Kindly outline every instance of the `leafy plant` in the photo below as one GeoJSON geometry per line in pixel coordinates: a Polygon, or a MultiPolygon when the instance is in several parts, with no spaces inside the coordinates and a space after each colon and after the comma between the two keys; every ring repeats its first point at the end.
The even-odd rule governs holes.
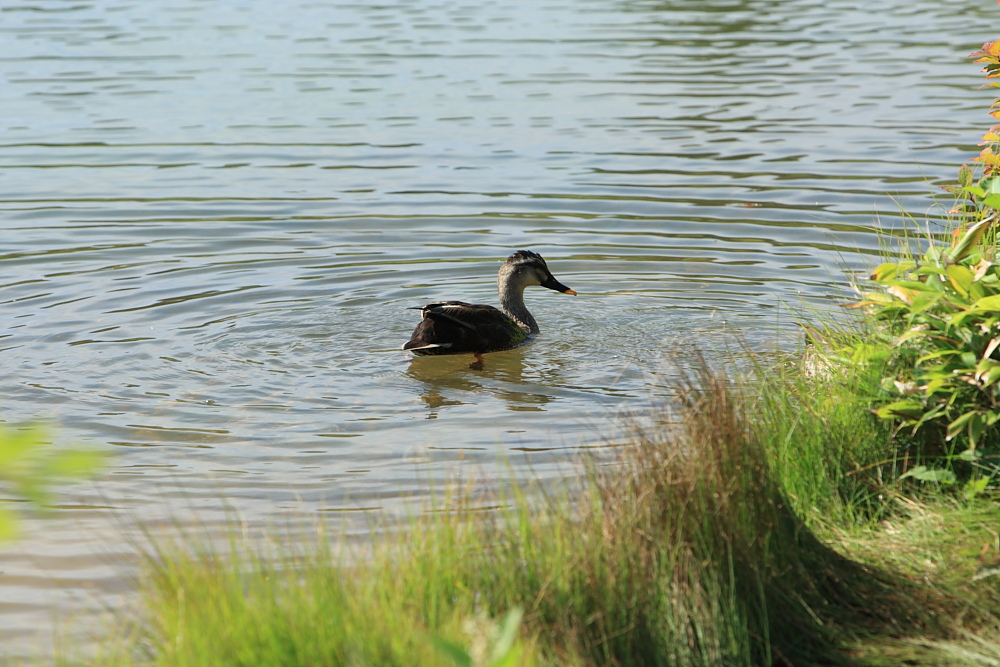
{"type": "Polygon", "coordinates": [[[877,317],[888,322],[895,336],[890,345],[896,357],[892,365],[897,375],[884,378],[883,388],[897,399],[877,409],[880,417],[900,420],[903,426],[912,426],[914,434],[924,425],[942,426],[947,440],[961,437],[974,449],[1000,419],[1000,325],[1000,267],[995,264],[995,243],[981,244],[983,236],[997,225],[1000,216],[994,212],[968,229],[950,248],[930,247],[921,259],[894,263],[885,263],[876,268],[870,279],[881,291],[864,293],[861,305],[872,309],[877,317]]]}
{"type": "MultiPolygon", "coordinates": [[[[17,428],[0,426],[0,489],[7,487],[17,496],[42,509],[51,504],[54,494],[51,485],[59,481],[90,476],[102,466],[104,455],[97,450],[78,448],[46,448],[48,437],[46,429],[41,426],[17,428]]],[[[0,505],[0,542],[11,540],[18,535],[18,522],[15,512],[0,505]]]]}
{"type": "MultiPolygon", "coordinates": [[[[972,161],[979,164],[978,177],[967,164],[959,170],[957,185],[945,188],[960,198],[951,212],[960,218],[949,245],[942,245],[929,238],[927,250],[921,256],[880,264],[870,278],[873,289],[865,290],[857,306],[867,308],[884,326],[881,336],[855,345],[852,351],[855,364],[885,363],[890,372],[881,382],[886,397],[875,413],[907,430],[923,444],[922,453],[968,462],[977,474],[986,468],[988,481],[1000,467],[988,463],[991,452],[1000,446],[1000,291],[1000,266],[997,262],[997,228],[1000,223],[1000,125],[996,125],[983,138],[984,149],[972,161]]],[[[1000,78],[1000,41],[987,44],[970,56],[986,64],[987,79],[1000,78]]],[[[957,481],[952,470],[938,470],[917,466],[904,476],[948,485],[957,481]]],[[[974,474],[966,495],[985,489],[980,475],[974,474]]],[[[1000,119],[1000,98],[992,104],[990,114],[1000,119]]],[[[988,81],[989,86],[1000,87],[1000,83],[988,81]]]]}

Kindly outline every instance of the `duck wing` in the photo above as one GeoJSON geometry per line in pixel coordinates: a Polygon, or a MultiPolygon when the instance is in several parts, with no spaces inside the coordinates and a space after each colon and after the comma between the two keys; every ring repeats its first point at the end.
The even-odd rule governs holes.
{"type": "Polygon", "coordinates": [[[517,324],[501,311],[493,306],[455,301],[434,302],[420,307],[423,318],[403,348],[419,354],[446,354],[487,352],[515,347],[526,339],[527,335],[517,324]]]}

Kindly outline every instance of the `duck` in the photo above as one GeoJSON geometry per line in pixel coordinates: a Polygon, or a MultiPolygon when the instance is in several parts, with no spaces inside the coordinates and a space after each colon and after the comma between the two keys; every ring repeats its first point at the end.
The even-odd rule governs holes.
{"type": "Polygon", "coordinates": [[[473,354],[477,360],[469,367],[481,371],[484,361],[481,354],[515,348],[528,341],[539,333],[538,324],[525,305],[523,294],[527,286],[541,286],[564,294],[577,295],[576,291],[564,285],[555,278],[540,254],[526,250],[518,250],[509,256],[500,268],[497,279],[500,307],[456,301],[442,301],[411,308],[421,311],[422,319],[401,349],[420,355],[473,354]]]}

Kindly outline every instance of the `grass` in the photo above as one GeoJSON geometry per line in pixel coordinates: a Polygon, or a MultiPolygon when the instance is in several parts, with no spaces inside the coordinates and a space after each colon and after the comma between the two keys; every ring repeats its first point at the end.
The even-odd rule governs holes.
{"type": "Polygon", "coordinates": [[[78,661],[101,665],[750,665],[1000,664],[999,577],[971,580],[984,560],[997,557],[995,504],[988,500],[962,501],[932,493],[916,499],[893,476],[893,445],[886,425],[860,406],[874,379],[851,370],[817,376],[790,362],[756,367],[744,382],[734,382],[706,368],[681,379],[673,426],[636,432],[615,466],[593,466],[582,492],[561,497],[515,491],[491,501],[503,509],[481,512],[482,500],[456,494],[355,552],[322,534],[309,543],[259,545],[242,542],[234,531],[228,544],[158,541],[150,548],[141,589],[142,609],[96,657],[78,661]]]}

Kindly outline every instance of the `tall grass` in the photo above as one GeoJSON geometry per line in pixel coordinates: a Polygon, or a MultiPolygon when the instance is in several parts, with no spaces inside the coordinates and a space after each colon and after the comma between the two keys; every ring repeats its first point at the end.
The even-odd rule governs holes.
{"type": "MultiPolygon", "coordinates": [[[[832,352],[843,349],[844,341],[860,341],[868,336],[865,322],[854,322],[850,328],[843,324],[828,321],[818,342],[810,342],[805,355],[768,368],[756,363],[752,374],[741,382],[738,388],[747,427],[766,455],[783,493],[789,498],[798,513],[809,521],[841,525],[859,524],[876,520],[886,509],[885,494],[897,475],[898,454],[905,443],[889,424],[877,418],[871,409],[878,397],[883,370],[878,364],[855,365],[836,358],[832,352]],[[810,352],[817,346],[829,346],[815,357],[810,352]]],[[[815,331],[807,330],[807,336],[818,337],[815,331]]]]}
{"type": "Polygon", "coordinates": [[[819,379],[757,367],[755,382],[734,383],[704,368],[681,380],[673,427],[637,433],[615,466],[593,466],[582,494],[538,497],[515,489],[496,501],[504,508],[491,513],[477,511],[460,495],[443,500],[444,510],[425,513],[367,545],[364,554],[344,553],[322,533],[315,542],[265,547],[234,542],[221,548],[159,541],[150,551],[142,588],[143,607],[117,643],[109,644],[96,664],[207,665],[498,665],[488,651],[499,635],[499,619],[512,609],[524,611],[518,640],[511,650],[520,665],[855,665],[855,646],[877,637],[952,637],[947,621],[931,610],[952,604],[945,597],[904,577],[851,561],[821,541],[802,517],[812,514],[842,521],[867,514],[886,444],[882,424],[837,397],[835,386],[847,391],[844,378],[819,379]],[[458,657],[447,646],[465,647],[458,657]]]}

